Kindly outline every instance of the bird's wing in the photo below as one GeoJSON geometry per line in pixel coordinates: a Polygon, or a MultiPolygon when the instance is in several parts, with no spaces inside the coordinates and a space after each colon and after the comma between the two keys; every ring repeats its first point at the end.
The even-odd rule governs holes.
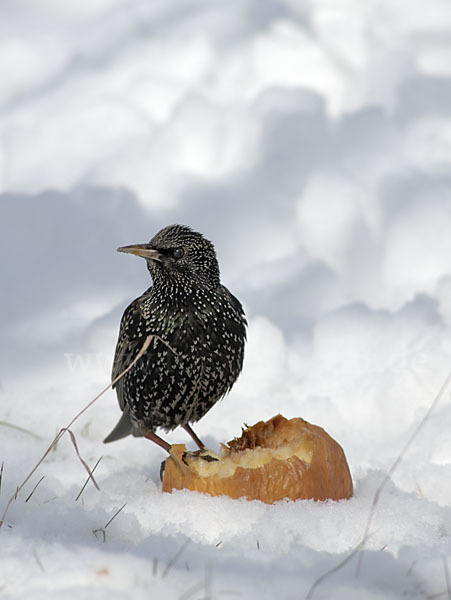
{"type": "MultiPolygon", "coordinates": [[[[143,316],[139,307],[139,298],[131,303],[124,312],[121,322],[119,336],[115,352],[112,373],[112,382],[116,379],[130,364],[135,359],[146,339],[145,321],[143,316]]],[[[116,391],[120,407],[124,411],[125,405],[123,390],[124,377],[113,385],[116,391]]]]}

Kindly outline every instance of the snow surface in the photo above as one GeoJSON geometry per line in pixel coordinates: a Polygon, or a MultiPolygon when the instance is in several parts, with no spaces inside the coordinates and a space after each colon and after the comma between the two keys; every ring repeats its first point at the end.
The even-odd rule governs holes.
{"type": "MultiPolygon", "coordinates": [[[[446,0],[268,0],[167,0],[160,2],[133,0],[3,0],[0,4],[0,253],[2,260],[0,296],[0,462],[4,463],[0,497],[0,513],[58,431],[107,384],[120,316],[127,303],[149,285],[144,261],[114,253],[117,246],[147,240],[162,226],[175,222],[192,225],[216,243],[225,284],[244,302],[250,325],[244,373],[231,393],[197,425],[197,433],[213,447],[239,433],[242,425],[282,413],[287,417],[300,416],[322,426],[344,446],[355,482],[355,497],[342,503],[283,502],[273,506],[181,492],[161,494],[158,474],[163,453],[145,440],[127,439],[105,447],[101,442],[119,416],[114,392],[107,393],[72,426],[81,455],[92,466],[103,456],[95,472],[101,492],[90,483],[76,501],[87,475],[65,435],[10,506],[0,533],[0,596],[5,599],[154,598],[194,600],[218,598],[303,599],[317,578],[351,558],[313,590],[313,599],[451,598],[447,582],[451,549],[451,407],[448,389],[381,494],[357,574],[358,555],[350,556],[363,537],[375,491],[432,402],[451,368],[451,4],[446,0]]],[[[171,442],[187,442],[183,430],[167,436],[171,442]]]]}

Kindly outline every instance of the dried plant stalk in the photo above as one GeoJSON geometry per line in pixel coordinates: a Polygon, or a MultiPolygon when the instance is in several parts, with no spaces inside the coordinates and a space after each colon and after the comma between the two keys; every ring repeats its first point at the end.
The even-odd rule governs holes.
{"type": "Polygon", "coordinates": [[[75,449],[77,456],[82,463],[94,485],[98,490],[99,487],[92,474],[87,464],[80,456],[74,435],[70,428],[100,397],[120,380],[135,364],[142,357],[149,347],[153,339],[158,339],[172,351],[173,350],[161,337],[151,333],[145,340],[142,347],[133,361],[92,400],[72,418],[68,425],[60,430],[50,445],[20,485],[16,489],[14,493],[7,502],[5,509],[0,519],[0,531],[3,524],[11,503],[15,500],[20,492],[28,482],[45,459],[66,432],[68,432],[75,449]]]}

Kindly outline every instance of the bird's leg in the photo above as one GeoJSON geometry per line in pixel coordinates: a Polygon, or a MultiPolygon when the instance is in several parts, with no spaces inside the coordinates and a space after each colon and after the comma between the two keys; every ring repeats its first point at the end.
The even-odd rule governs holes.
{"type": "Polygon", "coordinates": [[[212,456],[206,452],[210,452],[203,443],[198,437],[188,423],[183,426],[183,427],[192,438],[199,448],[199,450],[192,452],[185,452],[182,459],[185,464],[189,466],[185,459],[187,455],[194,457],[200,458],[208,462],[217,461],[220,459],[215,456],[212,456]]]}
{"type": "Polygon", "coordinates": [[[155,443],[165,450],[170,454],[171,454],[171,445],[164,440],[152,431],[148,431],[144,437],[155,443]]]}
{"type": "Polygon", "coordinates": [[[188,433],[199,448],[200,450],[204,450],[207,448],[206,447],[193,430],[190,426],[189,424],[184,424],[183,427],[187,433],[188,433]]]}
{"type": "MultiPolygon", "coordinates": [[[[180,468],[184,468],[179,458],[172,449],[172,446],[152,431],[149,431],[144,437],[155,443],[168,452],[169,455],[175,462],[180,468]]],[[[162,480],[164,473],[165,466],[166,460],[161,463],[160,470],[160,479],[162,480]]]]}

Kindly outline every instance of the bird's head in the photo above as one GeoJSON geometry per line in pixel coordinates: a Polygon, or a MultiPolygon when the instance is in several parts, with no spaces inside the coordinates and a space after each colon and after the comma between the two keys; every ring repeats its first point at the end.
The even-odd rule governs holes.
{"type": "Polygon", "coordinates": [[[186,287],[199,285],[214,288],[220,284],[220,275],[218,262],[213,244],[201,234],[186,226],[178,225],[170,225],[160,231],[146,244],[135,244],[118,248],[118,252],[130,253],[145,258],[155,284],[170,282],[175,285],[182,285],[186,287]]]}

